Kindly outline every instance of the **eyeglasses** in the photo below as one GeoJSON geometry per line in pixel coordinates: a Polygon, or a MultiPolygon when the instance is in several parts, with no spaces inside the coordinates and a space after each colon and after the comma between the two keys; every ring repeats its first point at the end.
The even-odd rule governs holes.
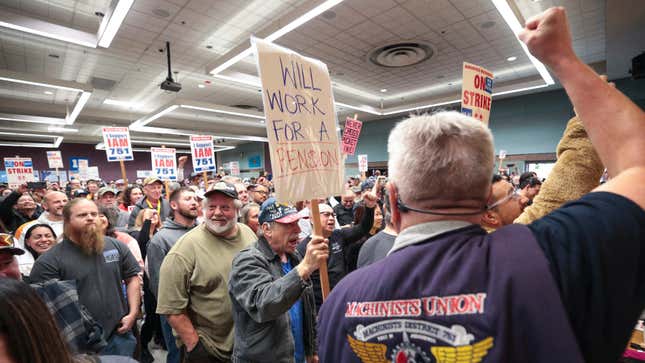
{"type": "Polygon", "coordinates": [[[521,196],[518,190],[512,189],[506,196],[491,204],[487,206],[487,209],[490,210],[502,204],[503,204],[512,199],[516,200],[520,198],[521,196]]]}
{"type": "Polygon", "coordinates": [[[266,195],[269,193],[265,191],[256,190],[253,192],[258,193],[262,195],[266,195]]]}

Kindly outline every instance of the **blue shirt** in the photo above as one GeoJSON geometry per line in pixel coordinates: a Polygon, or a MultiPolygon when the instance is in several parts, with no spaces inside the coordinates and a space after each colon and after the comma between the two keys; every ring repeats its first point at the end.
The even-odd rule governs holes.
{"type": "MultiPolygon", "coordinates": [[[[290,308],[289,312],[291,323],[291,328],[294,339],[295,351],[295,362],[300,363],[305,362],[304,336],[303,325],[303,312],[301,298],[290,308]]],[[[285,263],[282,263],[282,270],[285,275],[293,269],[290,260],[285,263]]]]}

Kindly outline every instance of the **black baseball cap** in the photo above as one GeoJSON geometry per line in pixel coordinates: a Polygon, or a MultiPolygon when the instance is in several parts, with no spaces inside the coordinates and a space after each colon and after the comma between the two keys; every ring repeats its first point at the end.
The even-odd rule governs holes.
{"type": "Polygon", "coordinates": [[[235,186],[232,184],[224,182],[217,182],[209,187],[204,196],[207,198],[217,192],[221,193],[229,197],[236,199],[238,198],[238,195],[235,186]]]}

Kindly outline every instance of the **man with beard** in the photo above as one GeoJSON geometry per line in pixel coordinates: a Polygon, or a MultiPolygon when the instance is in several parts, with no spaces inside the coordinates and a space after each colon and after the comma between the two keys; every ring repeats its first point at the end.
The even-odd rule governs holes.
{"type": "Polygon", "coordinates": [[[256,184],[250,187],[249,186],[250,195],[253,201],[259,205],[260,205],[267,200],[269,195],[269,191],[268,187],[262,184],[256,184]]]}
{"type": "Polygon", "coordinates": [[[63,231],[63,207],[67,204],[68,200],[67,196],[63,193],[58,191],[50,191],[43,197],[42,206],[44,208],[45,212],[41,214],[37,221],[40,223],[47,224],[52,227],[59,241],[62,239],[63,231]]]}
{"type": "Polygon", "coordinates": [[[222,362],[230,360],[233,346],[233,327],[232,308],[227,287],[233,257],[241,250],[254,242],[257,238],[250,228],[236,222],[241,203],[237,198],[237,192],[233,185],[223,182],[218,182],[210,187],[202,204],[204,212],[204,223],[196,227],[181,237],[166,256],[160,268],[157,313],[165,315],[186,351],[186,362],[222,362]]]}
{"type": "Polygon", "coordinates": [[[128,229],[134,227],[137,216],[141,210],[148,208],[157,210],[157,213],[162,222],[169,216],[170,209],[169,202],[162,198],[163,181],[156,177],[147,177],[143,183],[143,190],[145,197],[138,201],[135,205],[131,213],[128,222],[128,229]]]}
{"type": "Polygon", "coordinates": [[[30,281],[34,283],[55,279],[76,281],[80,301],[89,311],[92,316],[102,325],[104,338],[108,341],[108,345],[100,352],[104,355],[115,355],[132,356],[136,345],[136,340],[131,331],[139,311],[140,297],[140,284],[137,274],[140,270],[138,264],[127,246],[112,238],[102,236],[98,224],[98,209],[94,202],[81,198],[70,201],[63,209],[64,225],[64,239],[36,261],[30,275],[30,281]],[[126,281],[127,301],[123,298],[122,281],[126,281]]]}
{"type": "Polygon", "coordinates": [[[310,241],[303,259],[295,250],[299,240],[300,229],[297,222],[301,217],[295,208],[275,202],[265,206],[260,215],[260,238],[253,246],[243,250],[233,260],[229,284],[229,294],[233,303],[235,326],[235,339],[233,361],[240,362],[264,361],[269,362],[283,362],[294,361],[299,363],[315,361],[315,322],[316,314],[313,289],[309,277],[328,256],[328,247],[322,237],[316,236],[310,241]]]}
{"type": "MultiPolygon", "coordinates": [[[[194,227],[198,214],[199,204],[195,193],[190,187],[183,187],[174,191],[170,195],[169,203],[174,215],[165,221],[162,228],[153,237],[148,245],[147,252],[147,260],[148,270],[147,279],[149,288],[153,295],[150,297],[155,306],[155,309],[147,309],[148,313],[153,313],[156,309],[156,301],[158,293],[160,268],[165,257],[178,240],[186,233],[194,227]]],[[[174,340],[171,328],[166,318],[161,316],[161,325],[164,338],[168,352],[167,363],[175,362],[179,363],[179,352],[174,340]]],[[[148,304],[149,299],[144,302],[148,304]]]]}

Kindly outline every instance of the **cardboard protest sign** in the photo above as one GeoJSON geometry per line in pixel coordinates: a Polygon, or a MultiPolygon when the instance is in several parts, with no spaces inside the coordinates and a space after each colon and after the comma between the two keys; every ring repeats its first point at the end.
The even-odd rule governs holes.
{"type": "Polygon", "coordinates": [[[368,156],[365,154],[361,154],[363,155],[358,155],[358,160],[359,172],[364,173],[362,172],[367,172],[368,168],[368,156]]]}
{"type": "Polygon", "coordinates": [[[24,158],[17,157],[13,158],[4,158],[5,169],[7,176],[7,181],[9,185],[9,188],[14,189],[20,185],[29,182],[35,181],[32,160],[31,158],[24,158]]]}
{"type": "Polygon", "coordinates": [[[96,166],[90,166],[86,169],[87,171],[87,176],[88,180],[100,180],[100,176],[98,167],[96,166]]]}
{"type": "Polygon", "coordinates": [[[172,148],[162,148],[150,147],[152,164],[152,174],[163,180],[177,181],[176,149],[172,148]]]}
{"type": "Polygon", "coordinates": [[[463,66],[462,95],[461,112],[483,122],[484,124],[488,125],[492,101],[493,73],[481,67],[464,61],[463,66]]]}
{"type": "Polygon", "coordinates": [[[345,127],[342,138],[342,143],[343,153],[349,155],[354,155],[356,147],[362,126],[362,122],[351,118],[347,117],[345,124],[345,127]]]}
{"type": "Polygon", "coordinates": [[[240,168],[239,163],[238,161],[234,161],[229,163],[231,176],[232,175],[235,176],[239,176],[240,174],[240,168]]]}
{"type": "Polygon", "coordinates": [[[130,141],[129,130],[127,127],[103,127],[102,129],[104,144],[107,155],[108,162],[121,161],[129,161],[133,160],[133,153],[130,141]]]}
{"type": "Polygon", "coordinates": [[[60,151],[46,151],[48,163],[49,168],[64,168],[64,166],[61,153],[60,151]]]}
{"type": "Polygon", "coordinates": [[[268,140],[272,164],[273,178],[277,200],[281,202],[293,202],[342,194],[344,169],[337,132],[337,123],[330,78],[326,65],[318,60],[304,57],[292,51],[262,40],[253,38],[261,81],[268,140]]]}
{"type": "Polygon", "coordinates": [[[204,135],[190,135],[190,141],[192,158],[193,170],[196,172],[200,172],[216,170],[216,165],[214,157],[213,142],[212,136],[204,135]]]}
{"type": "Polygon", "coordinates": [[[86,159],[79,159],[78,162],[78,173],[81,179],[84,180],[89,180],[88,171],[89,165],[89,161],[86,159]]]}

